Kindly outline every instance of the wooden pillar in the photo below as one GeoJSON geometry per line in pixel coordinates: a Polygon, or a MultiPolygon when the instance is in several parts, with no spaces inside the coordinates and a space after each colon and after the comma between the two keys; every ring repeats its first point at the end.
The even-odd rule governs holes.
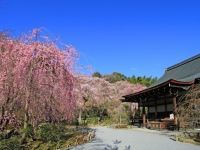
{"type": "Polygon", "coordinates": [[[164,99],[165,107],[165,117],[170,117],[168,116],[167,115],[167,99],[165,95],[164,99]]]}
{"type": "Polygon", "coordinates": [[[173,97],[173,106],[174,120],[174,124],[177,125],[177,101],[176,97],[173,97]]]}
{"type": "Polygon", "coordinates": [[[143,120],[143,127],[146,127],[146,115],[145,106],[142,107],[143,120]]]}
{"type": "Polygon", "coordinates": [[[141,113],[140,106],[141,108],[141,101],[139,98],[138,107],[139,117],[141,113]]]}
{"type": "Polygon", "coordinates": [[[149,106],[150,108],[149,104],[149,100],[148,99],[147,108],[147,119],[149,119],[149,106]]]}
{"type": "Polygon", "coordinates": [[[157,96],[155,99],[155,119],[157,119],[157,96]]]}

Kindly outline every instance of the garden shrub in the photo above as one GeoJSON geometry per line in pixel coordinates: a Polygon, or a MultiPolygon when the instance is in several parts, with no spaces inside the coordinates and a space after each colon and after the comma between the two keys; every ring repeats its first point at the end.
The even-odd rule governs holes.
{"type": "Polygon", "coordinates": [[[21,145],[19,140],[20,138],[16,136],[14,137],[10,137],[12,138],[0,140],[0,150],[22,150],[23,149],[22,145],[21,145]]]}
{"type": "Polygon", "coordinates": [[[0,132],[0,141],[4,139],[4,134],[0,132]]]}
{"type": "Polygon", "coordinates": [[[119,128],[117,129],[123,128],[127,128],[129,126],[126,124],[118,124],[114,126],[116,127],[114,128],[119,128]]]}
{"type": "Polygon", "coordinates": [[[29,123],[26,129],[22,129],[22,132],[26,134],[26,137],[31,138],[33,138],[35,133],[34,134],[34,129],[32,125],[30,124],[29,123]]]}
{"type": "Polygon", "coordinates": [[[97,125],[98,123],[98,118],[96,117],[91,117],[86,119],[86,123],[89,125],[97,125]]]}
{"type": "Polygon", "coordinates": [[[99,123],[102,125],[112,125],[114,123],[112,119],[113,118],[108,117],[104,117],[102,121],[99,123]]]}
{"type": "Polygon", "coordinates": [[[45,142],[49,142],[49,141],[53,142],[57,142],[67,137],[66,132],[66,130],[64,126],[51,124],[44,123],[46,124],[42,124],[38,127],[38,131],[37,129],[36,134],[38,139],[43,141],[45,142]]]}

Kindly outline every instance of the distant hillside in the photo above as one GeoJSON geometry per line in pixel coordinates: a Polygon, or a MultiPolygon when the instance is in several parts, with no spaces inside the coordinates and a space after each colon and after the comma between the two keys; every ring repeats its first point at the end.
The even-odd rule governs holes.
{"type": "Polygon", "coordinates": [[[141,84],[147,86],[147,87],[151,85],[157,81],[157,77],[148,76],[150,77],[142,76],[135,76],[133,75],[132,77],[128,77],[121,73],[115,72],[114,72],[111,74],[104,75],[98,72],[94,72],[92,76],[95,77],[102,78],[111,83],[114,83],[120,81],[127,81],[133,84],[141,84]]]}
{"type": "Polygon", "coordinates": [[[114,123],[113,122],[117,123],[122,114],[123,114],[125,118],[129,118],[131,114],[135,114],[136,106],[134,106],[135,109],[130,113],[131,108],[131,104],[124,106],[122,104],[120,100],[121,99],[123,95],[125,95],[140,91],[146,88],[147,87],[139,83],[133,84],[125,80],[124,81],[122,80],[116,81],[112,83],[106,80],[106,77],[99,77],[81,75],[77,77],[78,84],[77,89],[77,93],[78,97],[77,99],[79,103],[79,122],[81,122],[82,118],[82,117],[89,118],[88,123],[89,121],[92,117],[94,122],[98,117],[109,118],[110,124],[114,123]]]}
{"type": "Polygon", "coordinates": [[[130,94],[139,91],[140,91],[147,87],[143,85],[138,83],[133,84],[125,80],[120,80],[112,83],[107,80],[106,77],[101,78],[92,76],[87,76],[81,75],[83,76],[79,76],[78,79],[80,85],[79,90],[82,96],[89,97],[94,100],[98,101],[111,100],[116,100],[120,99],[123,95],[130,94]]]}

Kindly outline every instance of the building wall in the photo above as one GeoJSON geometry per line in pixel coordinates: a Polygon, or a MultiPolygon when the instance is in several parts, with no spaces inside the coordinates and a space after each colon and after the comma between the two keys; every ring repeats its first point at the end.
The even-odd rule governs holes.
{"type": "Polygon", "coordinates": [[[161,99],[153,99],[151,104],[148,109],[149,109],[148,112],[149,112],[148,114],[148,118],[151,119],[156,119],[169,118],[171,113],[173,113],[173,103],[172,98],[161,98],[163,99],[159,98],[161,99]],[[156,114],[156,108],[157,106],[157,117],[156,114]],[[156,103],[155,102],[156,100],[156,103]],[[155,106],[156,104],[156,107],[155,106]]]}
{"type": "MultiPolygon", "coordinates": [[[[165,112],[165,105],[157,105],[157,112],[165,112]]],[[[167,104],[167,111],[173,111],[173,104],[167,104]]],[[[155,106],[150,106],[149,109],[149,113],[154,113],[155,111],[155,106]]]]}

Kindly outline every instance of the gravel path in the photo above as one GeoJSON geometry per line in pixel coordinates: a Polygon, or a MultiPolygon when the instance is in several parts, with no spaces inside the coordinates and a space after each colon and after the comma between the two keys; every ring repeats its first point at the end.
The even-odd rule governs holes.
{"type": "Polygon", "coordinates": [[[158,132],[148,132],[131,129],[115,129],[103,127],[97,127],[96,130],[96,136],[94,140],[90,143],[85,144],[77,147],[72,150],[200,150],[200,146],[189,144],[174,141],[169,138],[169,136],[158,134],[158,132]]]}

